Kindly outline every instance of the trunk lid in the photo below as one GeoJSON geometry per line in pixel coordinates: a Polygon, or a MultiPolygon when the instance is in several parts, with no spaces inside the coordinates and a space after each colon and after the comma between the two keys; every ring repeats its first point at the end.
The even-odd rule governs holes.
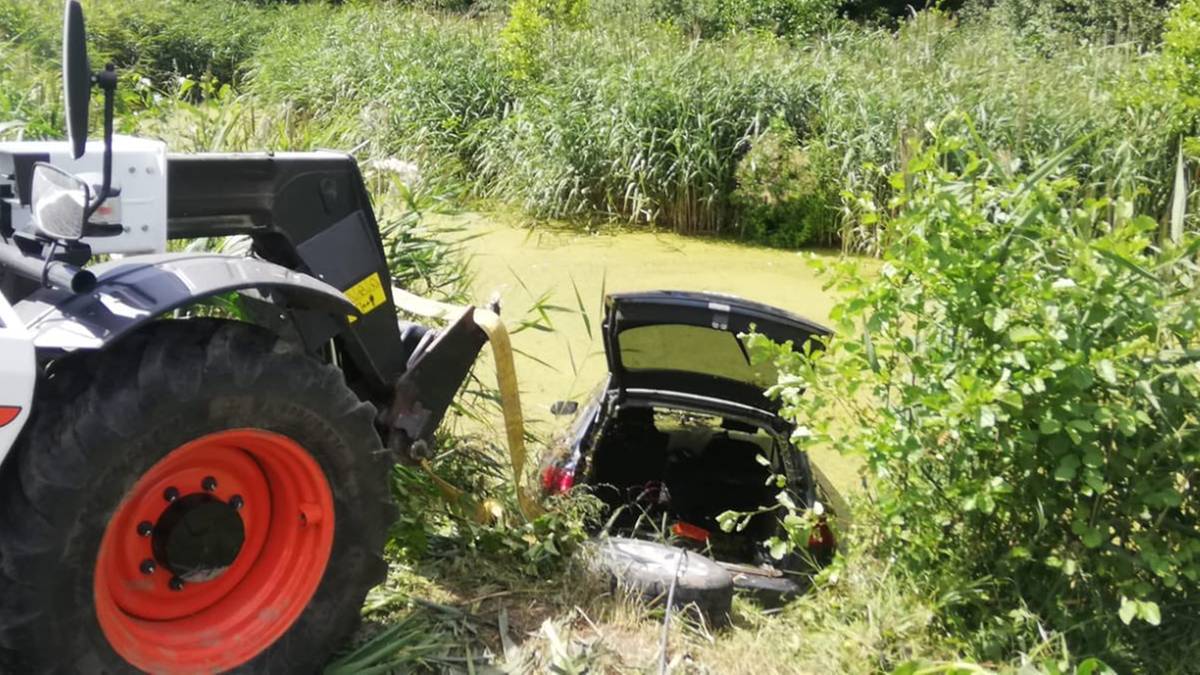
{"type": "Polygon", "coordinates": [[[798,350],[809,338],[831,334],[826,327],[776,307],[724,294],[676,291],[654,291],[607,295],[604,323],[605,349],[614,389],[667,391],[726,400],[772,412],[778,411],[778,403],[764,397],[764,390],[777,382],[777,373],[771,364],[752,366],[738,334],[754,330],[781,344],[790,341],[798,350]]]}

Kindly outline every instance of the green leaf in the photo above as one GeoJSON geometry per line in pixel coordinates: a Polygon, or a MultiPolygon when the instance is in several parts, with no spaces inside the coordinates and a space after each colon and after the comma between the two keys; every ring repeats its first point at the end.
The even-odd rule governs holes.
{"type": "Polygon", "coordinates": [[[1008,334],[1009,340],[1016,344],[1020,344],[1040,340],[1042,335],[1034,329],[1027,326],[1016,326],[1009,330],[1008,334]]]}
{"type": "Polygon", "coordinates": [[[981,428],[990,428],[994,427],[996,418],[994,409],[990,406],[983,406],[980,408],[979,419],[979,424],[981,428]]]}
{"type": "Polygon", "coordinates": [[[1086,450],[1083,456],[1083,464],[1092,468],[1099,468],[1103,463],[1103,455],[1097,448],[1091,448],[1086,450]]]}
{"type": "Polygon", "coordinates": [[[1043,418],[1039,424],[1039,430],[1042,434],[1049,435],[1055,434],[1061,430],[1061,425],[1055,418],[1043,418]]]}
{"type": "Polygon", "coordinates": [[[790,496],[785,492],[781,492],[776,495],[776,500],[779,504],[792,511],[796,510],[796,506],[790,496]]]}
{"type": "Polygon", "coordinates": [[[732,511],[725,511],[717,516],[718,527],[724,532],[728,533],[733,532],[736,525],[738,514],[732,511]]]}
{"type": "Polygon", "coordinates": [[[579,314],[583,322],[589,340],[593,339],[592,327],[588,312],[583,300],[578,286],[572,275],[568,272],[568,276],[574,292],[579,314]]]}
{"type": "Polygon", "coordinates": [[[1018,391],[1010,390],[1002,393],[997,396],[997,400],[1017,410],[1021,410],[1023,407],[1023,397],[1018,391]]]}
{"type": "Polygon", "coordinates": [[[1082,540],[1085,546],[1093,549],[1098,547],[1103,543],[1104,539],[1103,533],[1099,530],[1094,528],[1083,534],[1082,540]]]}
{"type": "Polygon", "coordinates": [[[1054,474],[1055,479],[1064,482],[1069,482],[1075,478],[1080,462],[1079,458],[1072,453],[1062,458],[1054,474]]]}
{"type": "Polygon", "coordinates": [[[1005,309],[1001,308],[996,310],[991,320],[990,325],[993,331],[999,332],[1005,329],[1009,322],[1009,312],[1005,309]]]}
{"type": "Polygon", "coordinates": [[[787,543],[784,541],[776,538],[771,541],[769,552],[773,559],[780,560],[787,554],[787,543]]]}
{"type": "Polygon", "coordinates": [[[1067,434],[1071,440],[1072,444],[1078,445],[1082,443],[1082,436],[1078,430],[1074,427],[1068,426],[1066,430],[1067,434]]]}
{"type": "Polygon", "coordinates": [[[1125,625],[1129,625],[1138,613],[1138,603],[1122,596],[1118,615],[1120,619],[1125,625]]]}
{"type": "Polygon", "coordinates": [[[1127,258],[1114,252],[1101,248],[1097,247],[1096,251],[1101,255],[1132,271],[1148,280],[1157,284],[1161,281],[1142,267],[1136,264],[1127,258]]]}
{"type": "Polygon", "coordinates": [[[1085,419],[1075,419],[1068,422],[1068,427],[1084,433],[1092,433],[1094,430],[1094,425],[1089,421],[1085,419]]]}
{"type": "Polygon", "coordinates": [[[1052,157],[1046,160],[1026,178],[1022,184],[1017,196],[1021,196],[1033,189],[1042,181],[1049,177],[1056,169],[1064,164],[1066,160],[1087,142],[1094,134],[1080,136],[1072,145],[1065,148],[1052,157]]]}
{"type": "Polygon", "coordinates": [[[1126,414],[1121,414],[1118,419],[1118,428],[1123,436],[1130,437],[1137,433],[1137,422],[1134,416],[1126,414]]]}
{"type": "Polygon", "coordinates": [[[1151,601],[1143,601],[1138,603],[1138,617],[1142,619],[1153,626],[1159,626],[1161,622],[1161,615],[1159,606],[1155,603],[1151,601]]]}
{"type": "Polygon", "coordinates": [[[877,373],[880,372],[880,365],[876,355],[875,348],[870,333],[870,328],[866,327],[863,332],[863,340],[868,364],[873,372],[877,373]]]}
{"type": "Polygon", "coordinates": [[[1106,359],[1099,362],[1096,367],[1096,371],[1101,380],[1111,385],[1116,385],[1118,382],[1116,371],[1112,362],[1106,359]]]}

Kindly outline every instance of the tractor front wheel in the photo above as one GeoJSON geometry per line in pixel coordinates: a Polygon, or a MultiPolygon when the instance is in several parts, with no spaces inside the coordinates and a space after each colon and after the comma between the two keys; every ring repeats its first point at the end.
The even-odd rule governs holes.
{"type": "Polygon", "coordinates": [[[57,363],[41,389],[29,435],[0,471],[0,669],[35,672],[313,672],[356,625],[364,595],[387,570],[380,555],[394,511],[388,495],[386,458],[373,425],[373,409],[348,390],[340,373],[266,331],[236,322],[203,319],[161,322],[102,353],[74,356],[57,363]]]}

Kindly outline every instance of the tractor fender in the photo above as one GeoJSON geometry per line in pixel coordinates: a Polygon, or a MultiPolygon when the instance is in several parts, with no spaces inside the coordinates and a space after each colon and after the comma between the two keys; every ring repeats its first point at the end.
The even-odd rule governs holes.
{"type": "Polygon", "coordinates": [[[211,253],[169,253],[128,257],[89,267],[98,279],[93,291],[78,294],[51,288],[40,289],[15,305],[15,309],[31,335],[36,349],[67,351],[101,349],[163,314],[203,299],[228,292],[254,289],[280,295],[288,308],[321,310],[341,322],[360,313],[341,291],[309,275],[298,273],[276,264],[249,257],[211,253]]]}

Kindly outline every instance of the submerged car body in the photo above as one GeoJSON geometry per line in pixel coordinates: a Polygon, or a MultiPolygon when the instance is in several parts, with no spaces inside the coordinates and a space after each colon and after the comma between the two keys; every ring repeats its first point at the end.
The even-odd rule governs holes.
{"type": "MultiPolygon", "coordinates": [[[[761,543],[778,532],[781,513],[776,507],[778,494],[785,490],[798,507],[811,508],[832,490],[803,454],[789,444],[794,424],[780,415],[778,402],[767,397],[764,391],[778,380],[773,364],[753,365],[739,335],[753,331],[798,349],[810,340],[831,334],[828,328],[781,309],[727,295],[676,291],[613,294],[607,297],[603,326],[608,375],[582,407],[566,401],[555,405],[558,414],[578,409],[577,417],[541,475],[545,491],[559,492],[584,484],[603,500],[608,511],[606,531],[627,536],[664,539],[703,551],[745,578],[748,586],[768,587],[797,561],[773,561],[761,543]],[[722,533],[717,518],[726,511],[757,513],[742,530],[722,533]]],[[[834,546],[832,534],[822,522],[802,557],[820,562],[829,558],[834,546]]]]}

